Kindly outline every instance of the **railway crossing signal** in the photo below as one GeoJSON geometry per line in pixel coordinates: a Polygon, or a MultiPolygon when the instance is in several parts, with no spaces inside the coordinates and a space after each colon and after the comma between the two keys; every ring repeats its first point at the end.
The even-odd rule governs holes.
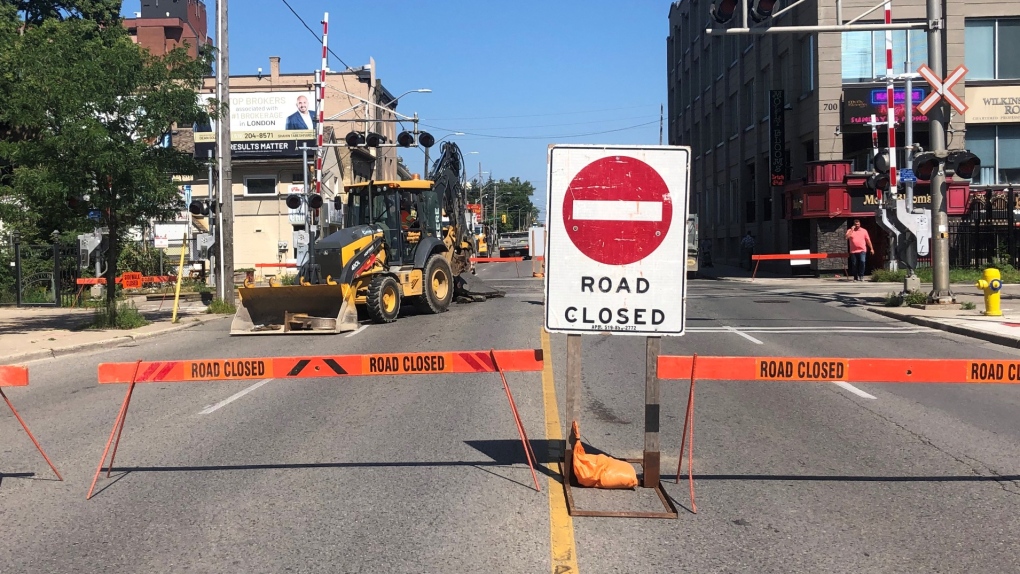
{"type": "Polygon", "coordinates": [[[944,81],[932,70],[926,65],[921,65],[918,70],[919,75],[925,78],[932,87],[932,92],[918,106],[918,110],[926,115],[940,99],[944,99],[961,115],[967,111],[968,107],[964,101],[952,91],[953,86],[962,80],[968,69],[963,65],[958,66],[944,81]]]}

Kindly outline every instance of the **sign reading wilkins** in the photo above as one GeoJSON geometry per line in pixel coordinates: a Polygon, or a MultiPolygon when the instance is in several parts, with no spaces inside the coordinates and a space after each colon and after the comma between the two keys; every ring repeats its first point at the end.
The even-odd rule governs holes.
{"type": "Polygon", "coordinates": [[[687,248],[685,227],[688,213],[690,148],[671,146],[604,146],[552,145],[548,155],[547,235],[545,292],[546,329],[551,332],[644,335],[680,335],[684,334],[687,248]]]}

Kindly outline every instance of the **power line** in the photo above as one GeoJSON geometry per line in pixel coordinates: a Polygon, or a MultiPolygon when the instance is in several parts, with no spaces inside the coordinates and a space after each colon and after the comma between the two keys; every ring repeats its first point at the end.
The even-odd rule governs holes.
{"type": "MultiPolygon", "coordinates": [[[[321,43],[322,39],[305,21],[292,7],[287,0],[282,0],[285,5],[310,33],[321,43]]],[[[330,48],[327,47],[328,52],[338,59],[346,68],[350,69],[351,67],[330,48]]]]}

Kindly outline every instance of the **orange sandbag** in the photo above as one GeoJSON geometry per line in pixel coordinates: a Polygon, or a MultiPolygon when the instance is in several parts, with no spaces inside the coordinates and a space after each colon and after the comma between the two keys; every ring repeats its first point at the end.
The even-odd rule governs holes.
{"type": "Polygon", "coordinates": [[[572,432],[578,439],[574,446],[573,453],[573,472],[579,484],[586,487],[613,489],[631,489],[637,487],[638,483],[635,469],[631,464],[602,454],[595,455],[586,453],[579,438],[580,434],[576,420],[572,426],[572,432]]]}

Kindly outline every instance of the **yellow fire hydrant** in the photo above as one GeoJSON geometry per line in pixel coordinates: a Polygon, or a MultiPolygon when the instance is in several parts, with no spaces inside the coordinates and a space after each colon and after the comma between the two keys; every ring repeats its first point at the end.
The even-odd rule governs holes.
{"type": "Polygon", "coordinates": [[[983,273],[982,278],[974,285],[983,291],[984,296],[985,308],[984,315],[991,316],[1001,316],[1000,297],[999,293],[1002,287],[1001,275],[998,269],[990,268],[986,268],[983,273]]]}

